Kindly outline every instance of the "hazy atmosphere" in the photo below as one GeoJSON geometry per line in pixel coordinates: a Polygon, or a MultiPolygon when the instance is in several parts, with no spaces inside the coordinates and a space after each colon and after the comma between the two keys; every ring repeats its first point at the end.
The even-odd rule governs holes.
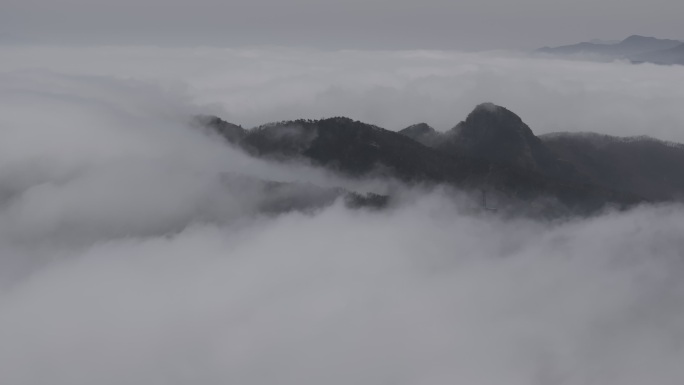
{"type": "Polygon", "coordinates": [[[684,13],[684,3],[677,0],[587,0],[565,1],[530,0],[459,0],[350,0],[344,1],[322,0],[196,0],[191,2],[183,0],[4,0],[0,17],[0,38],[9,42],[121,44],[208,45],[229,46],[266,45],[308,46],[323,49],[457,49],[466,50],[511,49],[531,49],[546,45],[557,45],[593,39],[621,39],[633,34],[684,39],[679,17],[684,13]]]}
{"type": "Polygon", "coordinates": [[[663,0],[648,3],[632,1],[392,1],[166,1],[3,0],[0,15],[0,383],[10,385],[326,384],[661,385],[684,383],[684,162],[684,66],[529,54],[530,49],[600,38],[620,40],[635,34],[675,39],[684,37],[679,26],[684,2],[663,0]],[[400,130],[417,123],[428,123],[434,144],[400,130]],[[503,158],[518,140],[526,146],[511,158],[503,158]],[[559,172],[538,166],[543,161],[559,167],[559,172]],[[592,209],[572,211],[577,201],[592,209]]]}

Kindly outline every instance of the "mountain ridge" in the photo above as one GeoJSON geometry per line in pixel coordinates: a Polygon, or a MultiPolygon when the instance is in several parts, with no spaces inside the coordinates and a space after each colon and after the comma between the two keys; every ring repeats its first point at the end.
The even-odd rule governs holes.
{"type": "MultiPolygon", "coordinates": [[[[630,175],[619,166],[623,156],[606,157],[614,163],[595,172],[586,171],[591,163],[578,155],[588,144],[580,140],[560,140],[551,136],[536,136],[520,117],[503,107],[488,103],[477,105],[466,119],[447,132],[442,133],[422,122],[396,132],[343,117],[314,120],[304,119],[271,123],[248,130],[215,117],[202,119],[202,124],[217,133],[228,142],[253,156],[280,161],[303,161],[352,177],[366,177],[383,176],[397,178],[407,183],[447,184],[463,189],[496,191],[523,201],[529,201],[544,196],[553,198],[579,211],[588,212],[610,205],[625,207],[640,203],[674,198],[677,192],[684,191],[684,175],[674,174],[675,182],[659,184],[668,191],[635,188],[624,181],[630,175]],[[601,177],[606,171],[617,168],[617,179],[605,184],[601,177]]],[[[680,149],[676,146],[673,158],[677,159],[680,149]]]]}
{"type": "Polygon", "coordinates": [[[681,200],[684,196],[684,170],[677,166],[684,165],[684,144],[659,140],[648,136],[619,137],[594,133],[556,133],[539,136],[543,142],[557,154],[570,162],[595,183],[623,191],[630,191],[651,200],[681,200]]]}
{"type": "Polygon", "coordinates": [[[588,55],[611,60],[627,60],[635,64],[642,63],[649,63],[667,65],[680,64],[684,64],[684,41],[669,39],[663,39],[638,35],[632,35],[619,42],[612,43],[583,42],[575,44],[552,47],[544,47],[536,50],[537,53],[559,56],[584,56],[588,55]]]}

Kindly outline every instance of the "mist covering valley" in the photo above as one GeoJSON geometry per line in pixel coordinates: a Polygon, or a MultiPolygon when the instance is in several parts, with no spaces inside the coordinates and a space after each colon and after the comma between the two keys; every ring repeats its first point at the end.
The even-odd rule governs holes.
{"type": "MultiPolygon", "coordinates": [[[[386,137],[422,121],[444,136],[486,101],[516,113],[547,146],[566,151],[566,142],[635,143],[635,137],[676,150],[684,140],[684,67],[572,61],[501,52],[465,53],[450,51],[323,51],[279,48],[231,49],[210,48],[2,46],[0,66],[0,383],[5,384],[508,384],[680,384],[684,378],[684,206],[676,193],[660,197],[644,183],[611,182],[616,189],[638,186],[624,205],[611,205],[610,198],[590,211],[547,214],[534,209],[555,199],[545,190],[539,196],[511,199],[517,210],[506,210],[503,182],[492,211],[482,205],[478,178],[469,187],[457,180],[415,181],[376,167],[355,175],[319,164],[320,158],[257,156],[196,119],[213,115],[245,129],[279,126],[268,123],[310,118],[318,130],[326,118],[347,117],[343,122],[363,122],[386,137]]],[[[600,163],[628,164],[620,149],[579,154],[599,157],[600,163]]],[[[567,150],[563,155],[588,169],[591,161],[567,150]]],[[[284,124],[278,138],[301,134],[284,124]]],[[[431,147],[415,142],[414,151],[433,155],[431,147]]],[[[670,182],[684,164],[670,164],[670,182]]],[[[590,177],[595,182],[611,171],[600,170],[590,177]]],[[[676,192],[682,185],[661,183],[676,192]]]]}

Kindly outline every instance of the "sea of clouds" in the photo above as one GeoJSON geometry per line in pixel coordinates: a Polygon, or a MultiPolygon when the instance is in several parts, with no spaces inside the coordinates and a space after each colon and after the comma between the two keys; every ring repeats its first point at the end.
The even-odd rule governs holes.
{"type": "Polygon", "coordinates": [[[0,271],[0,383],[9,385],[172,384],[621,384],[682,384],[684,371],[684,207],[676,204],[642,207],[583,218],[544,221],[472,212],[472,203],[449,188],[423,192],[383,180],[347,180],[306,164],[276,164],[252,158],[191,123],[196,114],[216,113],[235,123],[251,126],[275,120],[345,115],[394,130],[422,120],[445,130],[464,118],[477,102],[492,101],[519,113],[535,132],[592,131],[621,135],[649,134],[658,138],[684,142],[684,68],[555,60],[500,53],[315,51],[311,50],[124,47],[50,47],[0,46],[0,271]],[[339,201],[313,212],[263,213],[262,202],[272,198],[260,179],[351,190],[399,193],[399,198],[385,211],[351,210],[339,201]]]}
{"type": "Polygon", "coordinates": [[[442,51],[321,51],[278,48],[226,49],[207,47],[187,48],[136,47],[57,47],[1,46],[0,71],[6,72],[38,69],[77,76],[99,76],[121,80],[144,80],[156,84],[237,124],[249,127],[269,122],[289,119],[346,116],[393,130],[398,130],[415,123],[425,122],[441,130],[449,129],[465,118],[475,105],[487,101],[502,105],[519,114],[537,134],[561,131],[592,131],[617,135],[650,135],[660,139],[684,142],[684,89],[680,86],[684,81],[682,66],[633,65],[626,62],[601,63],[530,57],[522,54],[501,52],[469,53],[442,51]]]}

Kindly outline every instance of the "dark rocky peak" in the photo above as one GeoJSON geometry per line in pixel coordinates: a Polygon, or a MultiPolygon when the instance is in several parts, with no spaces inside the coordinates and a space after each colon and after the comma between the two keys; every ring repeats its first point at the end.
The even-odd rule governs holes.
{"type": "Polygon", "coordinates": [[[490,103],[483,103],[475,107],[465,120],[452,129],[453,132],[459,135],[479,138],[481,140],[499,140],[507,138],[520,140],[525,139],[531,140],[534,136],[532,131],[522,120],[518,115],[503,107],[490,103]]]}
{"type": "Polygon", "coordinates": [[[448,139],[439,145],[440,149],[463,156],[486,160],[498,164],[512,165],[516,167],[560,179],[569,179],[576,180],[581,179],[570,165],[560,161],[552,151],[546,147],[540,139],[536,137],[529,126],[523,122],[520,117],[506,108],[490,103],[484,103],[479,105],[470,113],[466,119],[454,127],[448,134],[448,139]]]}
{"type": "Polygon", "coordinates": [[[437,131],[432,127],[425,123],[418,123],[401,130],[397,133],[406,136],[420,143],[429,147],[434,147],[444,140],[444,134],[437,131]]]}
{"type": "Polygon", "coordinates": [[[539,140],[535,137],[532,131],[522,120],[519,116],[504,108],[491,103],[484,103],[477,106],[468,116],[465,121],[460,122],[448,133],[449,139],[442,145],[456,151],[463,155],[488,159],[494,161],[505,163],[513,162],[518,163],[531,155],[531,148],[539,144],[539,140]]]}

